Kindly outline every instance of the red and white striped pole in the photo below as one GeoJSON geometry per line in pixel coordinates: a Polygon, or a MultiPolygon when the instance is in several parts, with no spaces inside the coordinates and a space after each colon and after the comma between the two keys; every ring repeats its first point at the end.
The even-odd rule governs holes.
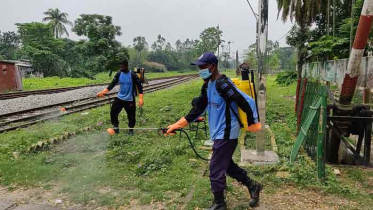
{"type": "Polygon", "coordinates": [[[343,105],[348,105],[351,103],[355,90],[360,72],[360,66],[364,52],[365,46],[366,46],[369,34],[373,21],[373,0],[365,0],[364,3],[359,22],[358,28],[356,33],[354,42],[352,50],[350,56],[348,66],[348,72],[345,76],[343,83],[339,102],[343,105]]]}

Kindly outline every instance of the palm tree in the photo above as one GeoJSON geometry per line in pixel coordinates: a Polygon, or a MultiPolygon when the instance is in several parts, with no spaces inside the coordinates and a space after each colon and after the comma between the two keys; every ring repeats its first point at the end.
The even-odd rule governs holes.
{"type": "MultiPolygon", "coordinates": [[[[293,35],[297,34],[297,42],[292,46],[297,46],[298,54],[298,63],[297,61],[298,69],[298,78],[300,78],[302,71],[302,66],[304,62],[306,55],[306,48],[304,45],[308,37],[303,35],[307,34],[308,29],[317,19],[322,17],[326,17],[328,6],[328,2],[331,0],[277,0],[278,6],[278,18],[282,12],[281,18],[285,23],[289,17],[291,21],[295,20],[299,28],[293,27],[289,34],[293,33],[293,35]]],[[[293,39],[294,37],[287,36],[293,39]]]]}
{"type": "Polygon", "coordinates": [[[50,9],[46,12],[43,14],[47,16],[43,18],[43,22],[45,22],[47,21],[52,25],[53,29],[53,33],[55,34],[56,38],[60,38],[61,36],[65,34],[68,36],[69,36],[68,32],[64,24],[66,24],[72,27],[73,27],[73,23],[67,19],[68,15],[67,13],[61,13],[61,12],[58,8],[56,9],[50,9]]]}
{"type": "Polygon", "coordinates": [[[133,39],[133,44],[134,48],[138,51],[138,63],[140,66],[141,58],[141,52],[142,50],[146,50],[148,47],[148,43],[146,41],[145,37],[139,36],[138,36],[133,39]]]}
{"type": "Polygon", "coordinates": [[[315,22],[316,18],[321,15],[325,15],[327,11],[328,0],[277,0],[278,8],[278,18],[282,10],[282,14],[281,19],[285,22],[289,17],[292,22],[293,20],[302,28],[309,26],[315,22]]]}

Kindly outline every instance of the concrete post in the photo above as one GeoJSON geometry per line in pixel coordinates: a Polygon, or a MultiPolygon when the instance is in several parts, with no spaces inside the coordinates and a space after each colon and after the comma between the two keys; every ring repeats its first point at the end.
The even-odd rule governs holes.
{"type": "Polygon", "coordinates": [[[265,147],[265,122],[266,102],[266,76],[265,78],[263,75],[262,80],[259,85],[258,92],[258,96],[257,94],[258,100],[258,105],[260,120],[262,129],[257,133],[256,138],[256,147],[257,155],[264,155],[265,147]]]}

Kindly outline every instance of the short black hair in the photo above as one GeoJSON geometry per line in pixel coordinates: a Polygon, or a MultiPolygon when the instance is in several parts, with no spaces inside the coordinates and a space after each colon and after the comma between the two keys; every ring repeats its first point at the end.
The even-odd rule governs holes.
{"type": "Polygon", "coordinates": [[[123,58],[121,59],[120,59],[118,64],[121,65],[128,65],[128,59],[127,58],[123,58]]]}

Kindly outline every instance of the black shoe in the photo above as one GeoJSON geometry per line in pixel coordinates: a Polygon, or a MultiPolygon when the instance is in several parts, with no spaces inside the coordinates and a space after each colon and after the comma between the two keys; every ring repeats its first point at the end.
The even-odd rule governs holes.
{"type": "Polygon", "coordinates": [[[254,207],[258,205],[260,198],[260,193],[263,187],[262,184],[261,184],[257,182],[253,181],[254,182],[250,188],[249,187],[249,192],[251,197],[249,202],[249,206],[252,207],[254,207]]]}
{"type": "Polygon", "coordinates": [[[134,130],[129,130],[128,133],[128,135],[133,136],[134,134],[134,130]]]}
{"type": "Polygon", "coordinates": [[[257,182],[246,176],[246,178],[245,179],[241,181],[248,189],[251,199],[250,197],[249,205],[250,207],[254,207],[258,205],[259,201],[260,193],[263,187],[259,182],[257,182]]]}
{"type": "Polygon", "coordinates": [[[117,135],[118,133],[119,135],[119,128],[118,127],[114,127],[113,129],[117,135]]]}
{"type": "Polygon", "coordinates": [[[209,208],[206,210],[226,210],[227,208],[226,203],[225,202],[221,204],[213,203],[213,205],[209,208]]]}
{"type": "Polygon", "coordinates": [[[214,201],[211,207],[206,210],[226,210],[227,208],[224,197],[224,192],[216,192],[218,193],[214,193],[214,201]]]}

